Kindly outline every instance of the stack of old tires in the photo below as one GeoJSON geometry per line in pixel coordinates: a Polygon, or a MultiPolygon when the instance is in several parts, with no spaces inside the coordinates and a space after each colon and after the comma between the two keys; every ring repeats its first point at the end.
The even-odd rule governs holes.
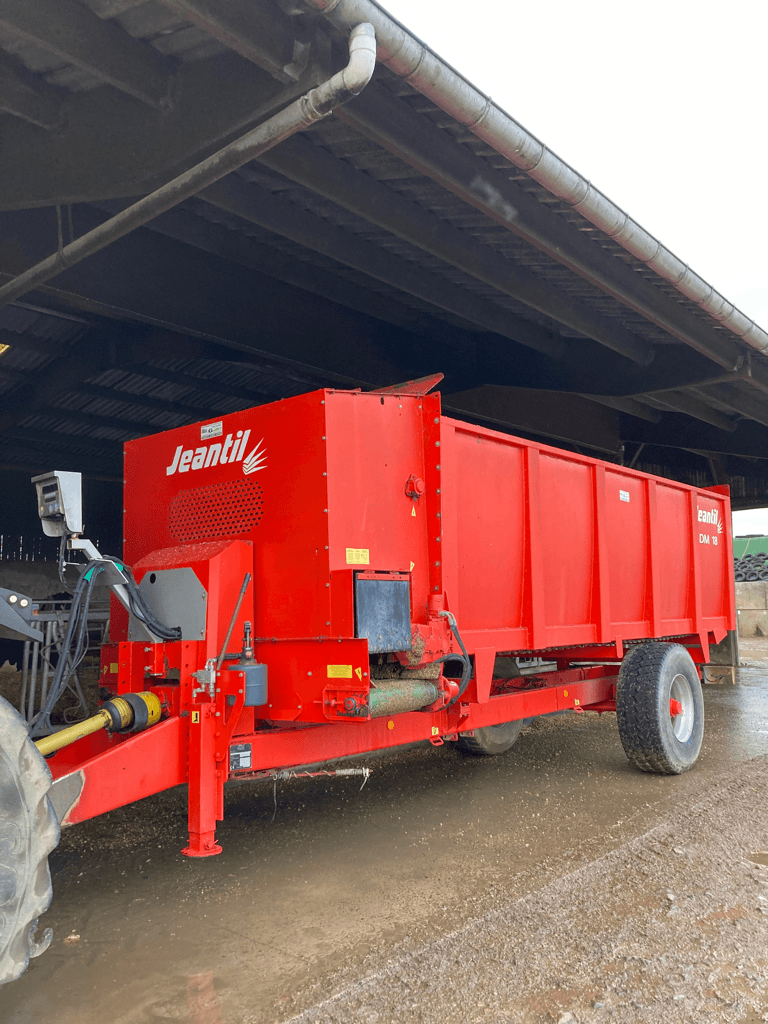
{"type": "Polygon", "coordinates": [[[735,582],[741,582],[768,581],[768,552],[761,551],[753,554],[746,554],[738,559],[734,559],[734,576],[735,582]]]}

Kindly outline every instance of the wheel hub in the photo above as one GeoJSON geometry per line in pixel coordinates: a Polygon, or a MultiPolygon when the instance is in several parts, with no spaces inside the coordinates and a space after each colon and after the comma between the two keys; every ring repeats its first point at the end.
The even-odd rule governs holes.
{"type": "Polygon", "coordinates": [[[670,689],[670,714],[674,734],[680,742],[686,742],[691,736],[694,726],[694,700],[690,684],[685,675],[679,673],[674,676],[670,689]]]}

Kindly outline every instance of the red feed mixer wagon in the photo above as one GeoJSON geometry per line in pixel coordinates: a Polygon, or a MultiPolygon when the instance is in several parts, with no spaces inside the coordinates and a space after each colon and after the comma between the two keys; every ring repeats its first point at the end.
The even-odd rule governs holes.
{"type": "Polygon", "coordinates": [[[695,764],[703,736],[703,705],[699,670],[735,622],[728,488],[698,489],[441,416],[440,395],[424,393],[438,378],[375,392],[323,390],[127,443],[125,447],[124,560],[104,557],[85,539],[67,473],[36,478],[43,528],[83,555],[63,664],[31,733],[7,703],[1,710],[0,780],[17,843],[0,844],[0,872],[15,872],[0,945],[0,980],[12,980],[48,943],[34,939],[34,922],[51,900],[46,857],[59,829],[182,783],[188,786],[189,856],[214,856],[226,780],[272,777],[279,772],[421,740],[455,743],[467,753],[498,754],[513,745],[524,719],[559,711],[616,711],[621,741],[631,762],[644,771],[678,775],[695,764]],[[97,583],[113,587],[111,640],[101,651],[101,708],[95,717],[68,729],[54,729],[49,712],[78,653],[78,610],[97,583]],[[514,659],[537,657],[547,663],[521,676],[514,659]]]}

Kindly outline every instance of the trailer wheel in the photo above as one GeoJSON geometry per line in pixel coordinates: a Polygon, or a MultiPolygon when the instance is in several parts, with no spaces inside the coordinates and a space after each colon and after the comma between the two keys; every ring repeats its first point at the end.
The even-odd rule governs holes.
{"type": "Polygon", "coordinates": [[[50,944],[52,932],[47,928],[39,940],[35,936],[38,918],[50,905],[52,894],[48,857],[59,841],[59,825],[48,796],[52,780],[47,764],[29,737],[25,723],[12,706],[0,697],[0,985],[13,981],[26,970],[30,958],[40,955],[50,944]]]}
{"type": "Polygon", "coordinates": [[[510,749],[517,739],[523,724],[523,719],[475,729],[472,735],[459,734],[457,744],[460,750],[465,753],[478,756],[494,756],[505,752],[510,749]]]}
{"type": "Polygon", "coordinates": [[[646,643],[631,649],[624,658],[619,672],[616,697],[617,718],[621,742],[630,762],[640,770],[660,774],[680,774],[691,768],[697,760],[703,739],[704,709],[702,690],[698,672],[687,650],[680,645],[668,643],[646,643]]]}

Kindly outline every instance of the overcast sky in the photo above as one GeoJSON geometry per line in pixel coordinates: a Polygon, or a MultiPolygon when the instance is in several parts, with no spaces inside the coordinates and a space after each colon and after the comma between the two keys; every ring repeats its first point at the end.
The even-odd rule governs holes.
{"type": "MultiPolygon", "coordinates": [[[[768,231],[766,97],[766,41],[768,37],[768,1],[734,0],[726,4],[703,0],[647,0],[635,4],[610,0],[545,0],[525,4],[501,0],[455,6],[442,0],[381,0],[386,8],[402,23],[641,224],[741,310],[768,331],[768,231]]],[[[768,531],[768,513],[762,513],[761,526],[743,525],[738,512],[734,532],[768,531]]]]}

